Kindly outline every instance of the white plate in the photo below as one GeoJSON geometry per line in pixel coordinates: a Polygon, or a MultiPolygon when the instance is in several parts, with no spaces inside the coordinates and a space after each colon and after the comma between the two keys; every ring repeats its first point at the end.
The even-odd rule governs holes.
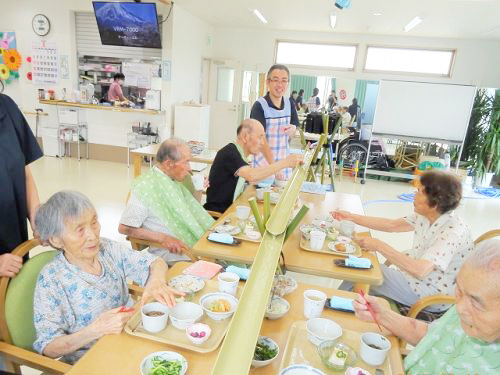
{"type": "Polygon", "coordinates": [[[194,293],[199,291],[203,289],[205,285],[204,280],[198,277],[190,275],[180,275],[173,278],[168,281],[168,285],[173,288],[186,293],[194,293]]]}
{"type": "Polygon", "coordinates": [[[341,241],[337,241],[333,242],[333,241],[328,244],[328,248],[333,251],[338,253],[345,254],[351,254],[355,253],[356,249],[351,243],[346,243],[341,241]],[[335,245],[339,243],[344,244],[346,248],[346,251],[344,252],[337,250],[335,246],[335,245]]]}
{"type": "Polygon", "coordinates": [[[341,235],[337,237],[336,241],[341,243],[348,244],[352,242],[352,239],[346,236],[341,235]]]}
{"type": "Polygon", "coordinates": [[[305,364],[293,364],[295,365],[291,365],[280,371],[279,375],[326,375],[324,372],[309,365],[305,364]]]}
{"type": "Polygon", "coordinates": [[[187,373],[188,364],[187,360],[180,354],[175,352],[167,351],[162,351],[160,352],[155,352],[150,354],[143,359],[140,366],[140,370],[142,375],[149,375],[150,370],[153,368],[152,361],[153,357],[160,357],[168,361],[180,361],[182,366],[181,370],[179,375],[183,375],[187,373]]]}
{"type": "Polygon", "coordinates": [[[237,234],[241,232],[240,228],[237,226],[230,225],[226,224],[223,224],[216,226],[214,229],[215,232],[220,233],[227,233],[233,235],[237,234]]]}

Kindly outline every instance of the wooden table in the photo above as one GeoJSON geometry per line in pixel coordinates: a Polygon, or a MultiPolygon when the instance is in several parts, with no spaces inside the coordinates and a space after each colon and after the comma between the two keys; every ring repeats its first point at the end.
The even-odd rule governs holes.
{"type": "MultiPolygon", "coordinates": [[[[144,156],[155,158],[160,144],[153,144],[132,150],[130,152],[132,156],[134,172],[134,178],[141,174],[141,170],[142,160],[144,156]]],[[[202,153],[198,155],[194,155],[191,159],[192,162],[195,162],[208,164],[212,164],[214,160],[215,156],[217,152],[216,150],[205,149],[202,153]]]]}
{"type": "MultiPolygon", "coordinates": [[[[170,350],[182,354],[188,361],[188,374],[196,375],[209,374],[216,359],[218,351],[202,354],[132,336],[125,333],[117,335],[108,335],[101,338],[73,367],[67,374],[72,375],[99,375],[108,374],[135,375],[139,374],[139,366],[143,358],[152,352],[170,350]]],[[[276,320],[270,320],[264,319],[260,334],[268,336],[277,342],[280,348],[280,356],[266,367],[256,369],[252,368],[249,374],[264,375],[277,375],[288,334],[289,327],[296,321],[306,319],[303,315],[303,291],[312,288],[324,291],[328,296],[337,295],[351,298],[356,297],[353,293],[303,284],[299,284],[298,289],[285,297],[290,303],[291,307],[289,312],[283,318],[276,320]]],[[[360,321],[352,314],[325,310],[321,316],[334,320],[343,327],[359,331],[371,331],[376,332],[377,328],[375,324],[360,321]]],[[[399,347],[396,337],[390,336],[392,347],[389,357],[392,366],[395,370],[394,375],[404,374],[399,347]]],[[[178,263],[168,271],[167,279],[180,274],[190,263],[178,263]]],[[[387,304],[387,301],[381,299],[382,303],[387,304]]]]}
{"type": "MultiPolygon", "coordinates": [[[[363,252],[362,256],[372,260],[373,268],[369,270],[356,270],[339,267],[333,264],[333,259],[340,259],[344,257],[306,251],[299,248],[301,234],[298,226],[284,245],[283,250],[286,267],[290,271],[351,281],[355,283],[355,290],[363,289],[367,293],[370,285],[381,285],[383,281],[383,275],[376,254],[369,252],[363,252]]],[[[353,194],[335,193],[329,192],[323,195],[300,193],[299,198],[299,206],[305,204],[310,207],[308,212],[301,223],[310,223],[315,217],[325,216],[334,209],[343,209],[359,214],[364,214],[360,197],[353,194]]],[[[258,250],[259,243],[244,241],[239,246],[230,246],[207,241],[208,231],[195,244],[192,249],[192,254],[199,257],[251,264],[258,250]]],[[[234,212],[237,205],[244,204],[248,205],[248,198],[255,195],[255,187],[249,187],[225,212],[215,225],[223,221],[227,215],[234,212]]]]}

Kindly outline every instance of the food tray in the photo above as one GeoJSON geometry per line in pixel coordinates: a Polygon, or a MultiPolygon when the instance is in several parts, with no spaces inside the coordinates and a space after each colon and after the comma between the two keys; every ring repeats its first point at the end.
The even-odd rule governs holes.
{"type": "MultiPolygon", "coordinates": [[[[261,242],[262,238],[262,236],[257,240],[250,239],[245,233],[240,232],[240,233],[232,235],[234,238],[250,242],[259,243],[261,242]]],[[[238,226],[238,222],[239,220],[236,216],[236,212],[232,212],[225,216],[224,219],[228,219],[232,220],[230,224],[234,226],[238,226]]],[[[252,212],[250,212],[250,216],[254,216],[252,212]]],[[[220,223],[216,225],[215,224],[214,228],[219,225],[220,225],[220,223]]],[[[254,230],[258,231],[258,228],[254,230]]]]}
{"type": "MultiPolygon", "coordinates": [[[[205,342],[200,345],[195,345],[188,339],[184,330],[180,330],[174,327],[169,319],[166,327],[163,331],[154,334],[143,330],[141,312],[138,307],[136,312],[129,320],[125,326],[124,330],[128,334],[182,348],[200,353],[207,353],[216,350],[220,345],[229,327],[232,317],[219,321],[212,320],[204,313],[203,317],[197,322],[208,324],[212,330],[211,336],[205,342]]],[[[195,294],[192,302],[198,303],[201,296],[205,294],[218,291],[218,282],[213,280],[207,280],[204,288],[195,294]]],[[[238,287],[237,297],[241,296],[241,287],[238,287]]]]}
{"type": "MultiPolygon", "coordinates": [[[[307,336],[306,321],[297,321],[291,325],[280,365],[280,371],[288,366],[295,364],[307,364],[321,370],[327,374],[333,373],[333,370],[328,368],[323,364],[315,346],[308,340],[307,336]]],[[[357,360],[353,366],[362,368],[374,375],[376,368],[382,369],[386,375],[389,375],[393,373],[390,362],[390,351],[388,354],[384,363],[380,366],[374,367],[367,364],[361,359],[359,353],[361,332],[359,332],[343,328],[343,334],[338,340],[343,342],[352,348],[356,352],[357,360]]]]}
{"type": "Polygon", "coordinates": [[[318,250],[314,250],[310,248],[310,241],[305,239],[301,234],[300,247],[301,248],[307,251],[334,255],[346,257],[350,255],[353,255],[359,257],[363,254],[361,248],[356,242],[352,241],[351,243],[356,249],[354,253],[349,253],[349,254],[341,252],[331,250],[328,248],[328,244],[335,241],[333,241],[326,239],[325,238],[324,244],[322,249],[318,250]]]}

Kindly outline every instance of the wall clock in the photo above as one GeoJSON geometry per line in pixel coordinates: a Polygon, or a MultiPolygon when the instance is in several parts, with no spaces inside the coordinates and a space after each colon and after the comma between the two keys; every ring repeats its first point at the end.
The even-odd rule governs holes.
{"type": "Polygon", "coordinates": [[[40,14],[38,14],[33,17],[32,24],[33,31],[38,35],[40,36],[44,36],[48,34],[50,30],[50,22],[46,15],[40,14]]]}

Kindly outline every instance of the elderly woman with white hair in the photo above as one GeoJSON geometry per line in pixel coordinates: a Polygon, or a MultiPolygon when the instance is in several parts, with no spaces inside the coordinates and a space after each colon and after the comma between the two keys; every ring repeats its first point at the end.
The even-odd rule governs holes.
{"type": "Polygon", "coordinates": [[[132,250],[116,242],[100,237],[100,226],[96,212],[88,198],[78,192],[62,191],[55,194],[39,208],[35,219],[41,240],[48,243],[60,252],[41,271],[37,280],[34,298],[34,323],[36,331],[36,339],[33,346],[39,353],[54,358],[61,357],[64,362],[75,363],[95,341],[103,335],[120,333],[133,312],[122,307],[131,307],[134,303],[128,292],[127,277],[145,288],[140,305],[152,298],[170,307],[175,305],[175,296],[184,294],[167,286],[165,282],[167,267],[164,261],[148,253],[144,254],[132,250]]]}
{"type": "MultiPolygon", "coordinates": [[[[379,304],[376,297],[365,296],[372,308],[377,321],[391,333],[407,341],[415,347],[404,361],[406,373],[412,375],[435,374],[500,374],[500,240],[488,240],[480,243],[466,260],[457,276],[455,293],[456,305],[449,309],[442,317],[431,324],[402,316],[379,304]]],[[[354,303],[357,316],[363,320],[373,321],[364,300],[360,297],[354,303]]]]}

